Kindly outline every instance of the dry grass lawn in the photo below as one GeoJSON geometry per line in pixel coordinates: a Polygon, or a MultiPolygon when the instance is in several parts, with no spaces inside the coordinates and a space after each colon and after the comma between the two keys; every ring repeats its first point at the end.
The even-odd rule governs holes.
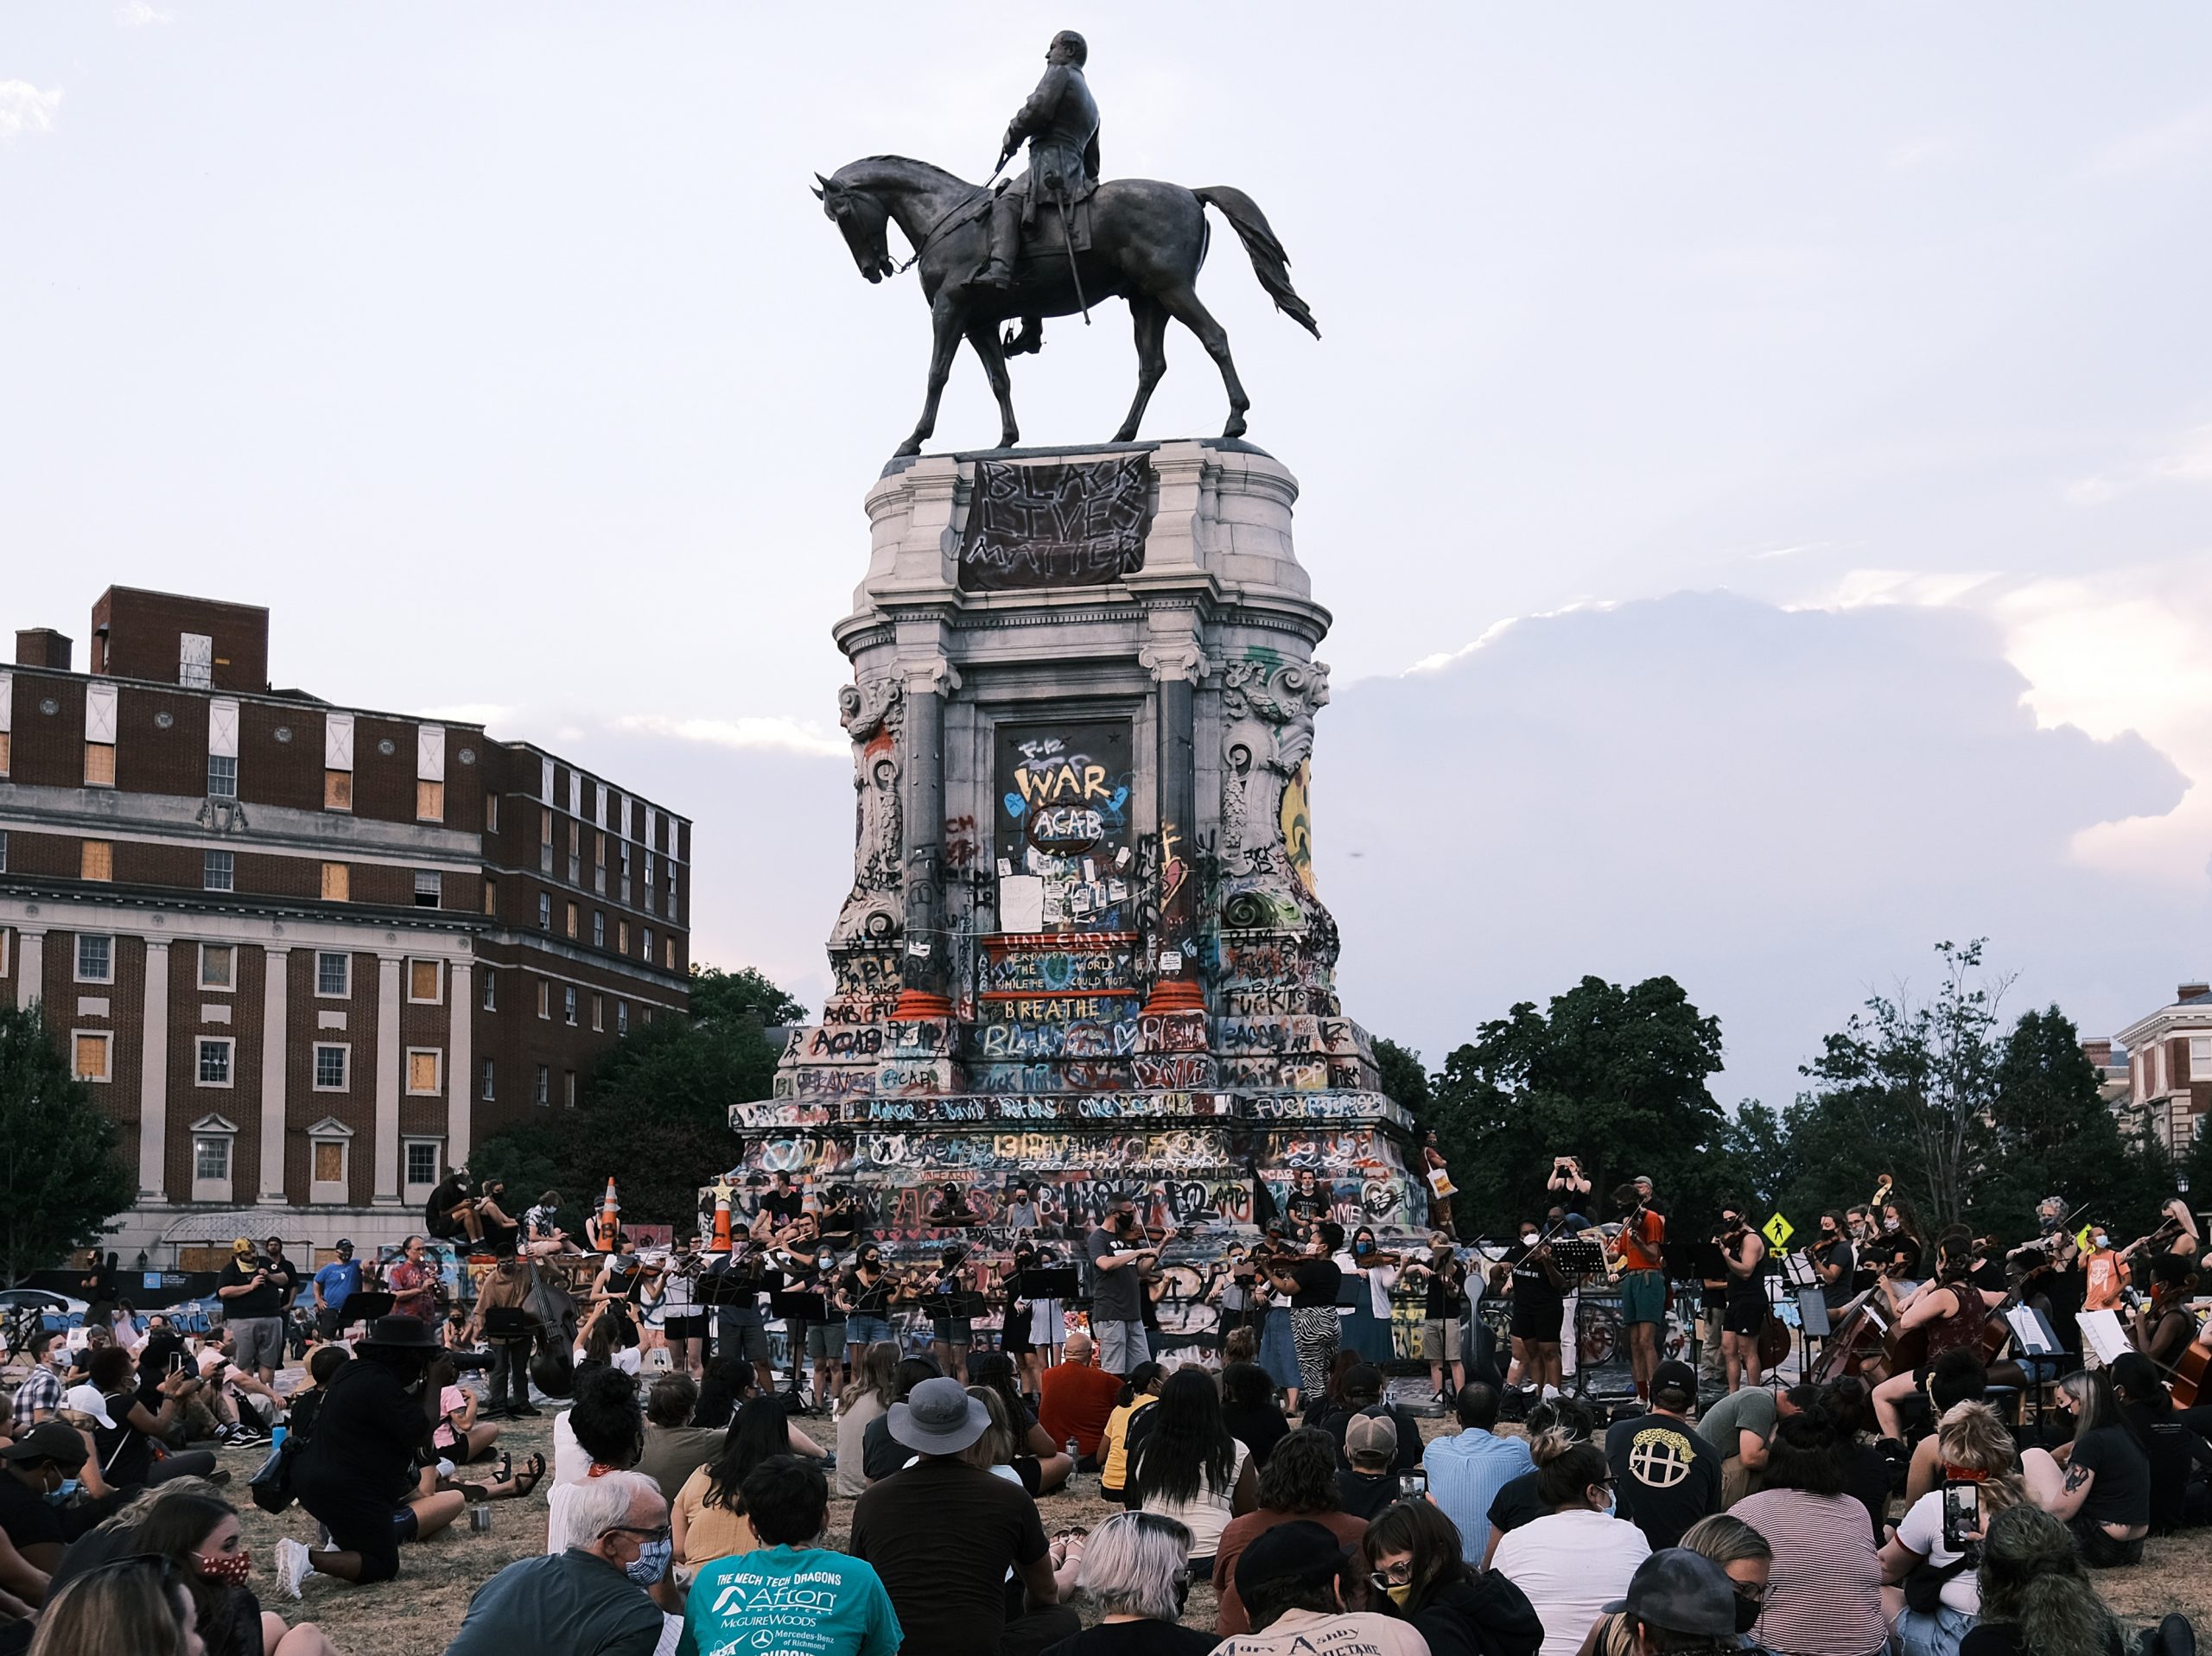
{"type": "MultiPolygon", "coordinates": [[[[311,1578],[302,1604],[281,1598],[272,1577],[276,1540],[285,1534],[313,1544],[315,1525],[298,1507],[274,1519],[245,1503],[245,1531],[256,1556],[256,1588],[265,1605],[291,1621],[311,1620],[322,1627],[346,1656],[442,1656],[477,1588],[505,1564],[543,1550],[545,1532],[546,1502],[542,1492],[528,1499],[491,1503],[493,1529],[481,1536],[459,1526],[422,1544],[403,1548],[401,1578],[381,1587],[356,1589],[322,1577],[311,1578]]],[[[2198,1530],[2174,1539],[2151,1541],[2141,1567],[2100,1573],[2097,1583],[2116,1611],[2140,1625],[2180,1609],[2202,1628],[2212,1632],[2212,1531],[2198,1530]]],[[[1039,1503],[1047,1532],[1073,1524],[1093,1528],[1115,1509],[1092,1497],[1048,1496],[1039,1503]]],[[[551,1412],[536,1421],[508,1423],[501,1444],[521,1460],[533,1449],[551,1456],[551,1412]]],[[[1211,1589],[1201,1584],[1192,1591],[1184,1620],[1190,1626],[1211,1629],[1215,1607],[1211,1589]]],[[[265,1451],[225,1451],[221,1460],[241,1484],[265,1451]]],[[[849,1519],[850,1502],[832,1501],[830,1545],[842,1545],[849,1519]]],[[[1423,1422],[1425,1438],[1442,1431],[1442,1422],[1423,1422]]]]}

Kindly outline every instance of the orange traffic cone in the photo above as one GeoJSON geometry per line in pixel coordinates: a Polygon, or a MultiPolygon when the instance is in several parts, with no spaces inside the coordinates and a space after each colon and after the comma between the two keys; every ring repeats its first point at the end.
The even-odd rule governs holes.
{"type": "Polygon", "coordinates": [[[726,1183],[717,1183],[715,1189],[715,1201],[712,1234],[709,1252],[718,1253],[729,1253],[733,1247],[730,1205],[730,1187],[726,1183]]]}
{"type": "Polygon", "coordinates": [[[616,1250],[620,1234],[617,1216],[620,1211],[615,1180],[610,1177],[601,1206],[599,1221],[599,1251],[612,1253],[616,1250]]]}

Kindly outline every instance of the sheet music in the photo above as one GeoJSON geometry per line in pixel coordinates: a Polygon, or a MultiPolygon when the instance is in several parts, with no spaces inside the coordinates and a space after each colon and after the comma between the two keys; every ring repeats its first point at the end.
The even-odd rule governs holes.
{"type": "Polygon", "coordinates": [[[2056,1347],[2046,1338],[2038,1313],[2031,1307],[2016,1304],[2005,1310],[2004,1317],[2023,1355],[2037,1356],[2051,1355],[2056,1347]]]}
{"type": "Polygon", "coordinates": [[[2078,1312],[2077,1321],[2086,1341],[2100,1360],[2108,1366],[2133,1348],[2114,1310],[2078,1312]]]}

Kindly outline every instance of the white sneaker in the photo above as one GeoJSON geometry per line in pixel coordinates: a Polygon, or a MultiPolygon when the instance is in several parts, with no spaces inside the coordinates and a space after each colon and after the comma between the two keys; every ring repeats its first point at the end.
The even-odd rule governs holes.
{"type": "Polygon", "coordinates": [[[276,1544],[276,1574],[280,1586],[294,1601],[302,1599],[303,1584],[311,1570],[308,1548],[296,1539],[283,1537],[276,1544]]]}

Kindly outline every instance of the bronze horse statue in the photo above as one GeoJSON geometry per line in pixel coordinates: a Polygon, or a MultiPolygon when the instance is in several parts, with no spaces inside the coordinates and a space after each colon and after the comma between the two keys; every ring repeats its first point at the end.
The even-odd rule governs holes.
{"type": "MultiPolygon", "coordinates": [[[[1319,326],[1288,279],[1288,257],[1255,203],[1236,188],[1217,186],[1196,190],[1151,180],[1127,179],[1102,182],[1089,200],[1090,244],[1071,257],[1063,229],[1046,244],[1028,246],[1010,288],[992,288],[972,281],[988,257],[990,193],[927,163],[893,155],[856,161],[820,181],[816,193],[870,283],[899,273],[888,247],[887,224],[895,221],[917,254],[923,294],[931,305],[933,343],[924,412],[897,454],[916,455],[932,432],[950,363],[963,337],[980,358],[1001,413],[1001,447],[1019,442],[1007,365],[1007,349],[1037,348],[1000,338],[1000,323],[1071,314],[1109,295],[1124,296],[1132,312],[1139,362],[1136,397],[1114,441],[1133,441],[1150,396],[1166,369],[1165,333],[1171,315],[1190,327],[1220,368],[1230,404],[1224,438],[1243,436],[1249,403],[1230,356],[1226,332],[1199,301],[1194,287],[1210,240],[1205,207],[1219,210],[1242,239],[1261,283],[1280,309],[1319,338],[1319,326]]],[[[1040,230],[1058,217],[1039,211],[1040,230]]]]}

